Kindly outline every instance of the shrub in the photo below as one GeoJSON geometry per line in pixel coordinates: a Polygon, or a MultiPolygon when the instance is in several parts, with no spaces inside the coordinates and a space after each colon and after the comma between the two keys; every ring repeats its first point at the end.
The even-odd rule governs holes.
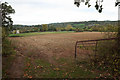
{"type": "Polygon", "coordinates": [[[14,53],[14,50],[12,44],[11,46],[11,41],[6,38],[2,40],[2,55],[5,56],[9,55],[14,53]]]}
{"type": "Polygon", "coordinates": [[[96,56],[95,56],[90,60],[92,60],[92,64],[90,65],[94,66],[95,69],[103,70],[104,71],[111,74],[113,78],[114,77],[117,77],[115,76],[119,77],[120,73],[120,54],[118,54],[116,44],[116,40],[111,40],[107,41],[100,41],[98,44],[97,53],[96,51],[96,56]]]}
{"type": "Polygon", "coordinates": [[[83,30],[78,28],[74,31],[79,32],[83,32],[83,30]]]}

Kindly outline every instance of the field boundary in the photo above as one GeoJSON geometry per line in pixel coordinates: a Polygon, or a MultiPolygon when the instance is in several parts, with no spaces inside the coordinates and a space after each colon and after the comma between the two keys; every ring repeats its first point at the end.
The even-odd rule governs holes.
{"type": "MultiPolygon", "coordinates": [[[[81,47],[78,45],[81,44],[82,44],[84,48],[85,46],[86,48],[85,44],[91,44],[95,46],[94,53],[96,53],[97,49],[98,42],[101,41],[111,40],[115,40],[119,38],[120,38],[120,37],[116,37],[112,38],[108,38],[102,39],[88,40],[78,41],[76,41],[75,48],[75,52],[74,56],[76,60],[77,54],[77,48],[81,47]]],[[[87,45],[87,47],[88,47],[88,46],[87,45]]]]}

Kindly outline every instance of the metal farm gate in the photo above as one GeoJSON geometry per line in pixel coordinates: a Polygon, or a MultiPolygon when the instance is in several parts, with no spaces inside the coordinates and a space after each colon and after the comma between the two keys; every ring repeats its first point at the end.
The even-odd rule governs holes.
{"type": "MultiPolygon", "coordinates": [[[[116,39],[119,39],[117,38],[109,38],[105,39],[101,39],[91,40],[77,41],[76,40],[75,49],[75,54],[74,55],[75,59],[79,56],[81,55],[79,54],[91,55],[96,56],[96,52],[97,54],[99,44],[102,43],[104,45],[104,42],[106,42],[110,45],[114,45],[116,39]]],[[[105,48],[107,49],[106,46],[105,48]]],[[[104,48],[104,46],[102,47],[104,48]]],[[[105,45],[106,45],[106,44],[105,43],[105,45]]]]}

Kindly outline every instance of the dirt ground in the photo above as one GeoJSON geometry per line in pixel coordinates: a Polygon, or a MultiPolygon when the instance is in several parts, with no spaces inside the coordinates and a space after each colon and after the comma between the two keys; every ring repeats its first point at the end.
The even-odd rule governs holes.
{"type": "Polygon", "coordinates": [[[17,46],[16,49],[18,57],[17,56],[14,62],[13,61],[13,66],[11,67],[10,72],[13,72],[9,75],[13,78],[17,78],[22,77],[23,73],[23,68],[25,59],[24,61],[24,58],[25,56],[29,56],[27,57],[35,59],[36,58],[44,59],[46,60],[52,64],[57,65],[56,61],[52,58],[60,59],[58,58],[65,57],[65,58],[68,57],[74,58],[75,46],[76,41],[86,40],[97,39],[103,38],[103,34],[102,34],[99,32],[81,32],[77,33],[69,33],[53,34],[48,34],[32,36],[24,37],[12,37],[10,38],[15,45],[17,46]],[[30,55],[33,54],[35,55],[30,55]]]}

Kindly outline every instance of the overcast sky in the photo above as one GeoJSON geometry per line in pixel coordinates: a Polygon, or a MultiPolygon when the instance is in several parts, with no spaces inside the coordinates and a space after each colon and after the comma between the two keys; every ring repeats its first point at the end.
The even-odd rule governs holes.
{"type": "Polygon", "coordinates": [[[14,24],[23,24],[30,25],[41,24],[45,24],[59,22],[70,22],[81,21],[98,20],[117,20],[118,18],[118,9],[119,8],[115,7],[115,0],[104,0],[103,4],[103,8],[104,8],[102,13],[98,13],[94,6],[96,0],[91,0],[91,2],[90,2],[92,6],[89,8],[82,3],[80,7],[79,8],[74,5],[74,0],[2,0],[2,2],[7,2],[15,9],[16,13],[10,16],[13,18],[14,24]]]}

